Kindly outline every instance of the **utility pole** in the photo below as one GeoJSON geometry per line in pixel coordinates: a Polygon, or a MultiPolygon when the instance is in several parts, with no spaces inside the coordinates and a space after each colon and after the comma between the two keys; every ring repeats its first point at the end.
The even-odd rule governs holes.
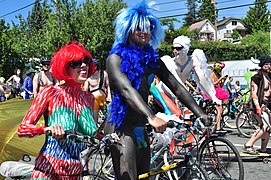
{"type": "Polygon", "coordinates": [[[211,0],[212,3],[214,7],[215,23],[215,40],[217,40],[217,15],[216,8],[216,4],[215,0],[211,0]]]}
{"type": "Polygon", "coordinates": [[[271,16],[270,14],[268,20],[270,27],[269,26],[270,35],[269,33],[270,37],[270,57],[271,55],[271,16]]]}

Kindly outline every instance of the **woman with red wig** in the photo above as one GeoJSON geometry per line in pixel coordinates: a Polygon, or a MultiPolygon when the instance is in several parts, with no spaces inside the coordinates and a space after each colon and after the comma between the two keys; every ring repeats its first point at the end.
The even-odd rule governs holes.
{"type": "Polygon", "coordinates": [[[79,156],[81,151],[87,148],[83,143],[78,142],[74,142],[70,140],[61,139],[65,134],[64,130],[74,130],[86,135],[94,136],[96,134],[97,128],[92,115],[93,102],[94,98],[92,94],[86,91],[82,91],[81,87],[85,80],[92,75],[95,69],[95,65],[92,61],[92,56],[79,42],[73,42],[70,44],[66,45],[54,54],[51,64],[52,75],[59,81],[63,80],[66,82],[63,85],[46,87],[37,95],[22,122],[18,130],[18,135],[21,137],[32,137],[44,134],[50,130],[52,135],[50,136],[46,136],[46,140],[35,161],[35,167],[32,175],[32,179],[67,179],[71,180],[75,179],[79,179],[83,169],[79,156]],[[45,118],[45,126],[37,126],[36,124],[43,114],[45,118]]]}

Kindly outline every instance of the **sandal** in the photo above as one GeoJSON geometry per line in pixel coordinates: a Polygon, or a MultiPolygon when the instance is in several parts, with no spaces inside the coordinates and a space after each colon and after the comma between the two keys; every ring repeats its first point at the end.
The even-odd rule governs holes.
{"type": "Polygon", "coordinates": [[[243,153],[245,153],[253,155],[257,155],[260,153],[256,151],[253,146],[246,146],[246,144],[244,144],[243,151],[243,153]]]}

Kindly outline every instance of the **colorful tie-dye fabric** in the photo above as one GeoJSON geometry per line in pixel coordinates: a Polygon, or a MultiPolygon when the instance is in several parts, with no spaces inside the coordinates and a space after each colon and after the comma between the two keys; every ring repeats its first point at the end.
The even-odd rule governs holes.
{"type": "MultiPolygon", "coordinates": [[[[45,122],[46,126],[61,125],[66,130],[72,129],[87,135],[93,136],[96,134],[97,128],[92,115],[93,102],[94,98],[89,92],[82,91],[79,85],[72,84],[74,85],[50,86],[42,90],[34,100],[32,105],[23,120],[18,130],[18,135],[21,137],[35,137],[33,136],[44,134],[44,126],[36,126],[37,122],[43,114],[48,115],[48,120],[45,122]]],[[[70,140],[63,140],[65,139],[58,140],[48,136],[35,162],[35,169],[32,174],[32,178],[37,179],[79,179],[79,176],[82,171],[82,166],[79,158],[80,152],[84,150],[86,147],[82,142],[74,142],[70,140]]]]}

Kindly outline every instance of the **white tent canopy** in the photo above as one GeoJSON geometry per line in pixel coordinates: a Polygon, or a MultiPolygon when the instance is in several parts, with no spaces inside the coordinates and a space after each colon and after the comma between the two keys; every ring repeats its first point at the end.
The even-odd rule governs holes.
{"type": "Polygon", "coordinates": [[[246,80],[244,78],[245,73],[250,70],[253,69],[259,69],[259,68],[258,64],[256,64],[250,60],[235,60],[231,61],[225,61],[225,67],[222,71],[222,75],[227,75],[233,77],[233,84],[238,80],[240,81],[240,85],[242,86],[246,86],[247,84],[246,80]]]}

